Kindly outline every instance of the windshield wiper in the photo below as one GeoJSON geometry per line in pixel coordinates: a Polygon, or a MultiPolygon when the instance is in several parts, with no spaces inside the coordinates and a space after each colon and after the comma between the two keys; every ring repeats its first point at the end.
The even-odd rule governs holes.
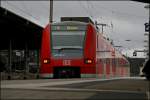
{"type": "Polygon", "coordinates": [[[56,48],[53,50],[58,50],[60,52],[63,50],[83,50],[83,48],[75,47],[63,47],[61,48],[56,48]]]}

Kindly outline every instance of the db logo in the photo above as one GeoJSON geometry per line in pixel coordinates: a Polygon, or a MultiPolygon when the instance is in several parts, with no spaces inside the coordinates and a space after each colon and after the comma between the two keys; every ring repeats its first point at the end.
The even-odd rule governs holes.
{"type": "Polygon", "coordinates": [[[70,65],[71,65],[71,60],[63,60],[63,65],[67,66],[70,65]]]}

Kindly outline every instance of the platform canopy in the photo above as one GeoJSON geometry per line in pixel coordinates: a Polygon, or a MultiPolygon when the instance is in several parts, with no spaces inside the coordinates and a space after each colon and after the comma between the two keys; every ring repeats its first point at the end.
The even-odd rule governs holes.
{"type": "Polygon", "coordinates": [[[8,10],[4,8],[0,7],[0,48],[1,50],[8,49],[10,41],[11,41],[12,45],[12,49],[25,49],[25,46],[28,46],[28,49],[39,49],[41,44],[41,37],[43,28],[32,22],[20,16],[15,14],[8,10]]]}

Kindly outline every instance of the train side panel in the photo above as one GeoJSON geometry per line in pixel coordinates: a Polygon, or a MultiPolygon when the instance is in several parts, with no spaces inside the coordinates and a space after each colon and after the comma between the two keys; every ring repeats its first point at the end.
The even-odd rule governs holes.
{"type": "Polygon", "coordinates": [[[117,51],[115,49],[107,40],[103,38],[102,34],[98,34],[97,37],[97,62],[96,66],[97,70],[98,78],[105,78],[118,77],[122,77],[129,76],[129,64],[126,58],[124,57],[117,51]]]}
{"type": "Polygon", "coordinates": [[[52,73],[52,69],[49,64],[51,61],[51,50],[50,43],[51,45],[50,41],[50,37],[51,39],[49,32],[50,34],[50,25],[46,25],[48,26],[43,30],[42,39],[41,54],[40,53],[41,59],[40,57],[41,61],[40,64],[41,62],[40,73],[41,75],[39,76],[44,77],[47,78],[45,77],[50,77],[52,73]],[[44,60],[50,61],[46,64],[44,64],[44,60]]]}
{"type": "Polygon", "coordinates": [[[84,53],[84,58],[85,60],[88,59],[92,60],[92,63],[90,64],[86,64],[82,67],[81,68],[81,74],[84,76],[82,77],[86,76],[87,73],[87,76],[95,77],[96,75],[96,32],[91,24],[88,24],[87,29],[86,35],[85,38],[84,53]]]}

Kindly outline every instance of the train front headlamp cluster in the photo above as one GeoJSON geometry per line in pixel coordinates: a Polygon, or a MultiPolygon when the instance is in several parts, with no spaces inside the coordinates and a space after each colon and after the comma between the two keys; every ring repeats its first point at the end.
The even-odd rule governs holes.
{"type": "Polygon", "coordinates": [[[45,59],[44,58],[43,63],[46,64],[50,63],[50,60],[49,59],[45,59]]]}
{"type": "Polygon", "coordinates": [[[91,64],[93,61],[90,59],[86,59],[85,62],[87,64],[91,64]]]}

